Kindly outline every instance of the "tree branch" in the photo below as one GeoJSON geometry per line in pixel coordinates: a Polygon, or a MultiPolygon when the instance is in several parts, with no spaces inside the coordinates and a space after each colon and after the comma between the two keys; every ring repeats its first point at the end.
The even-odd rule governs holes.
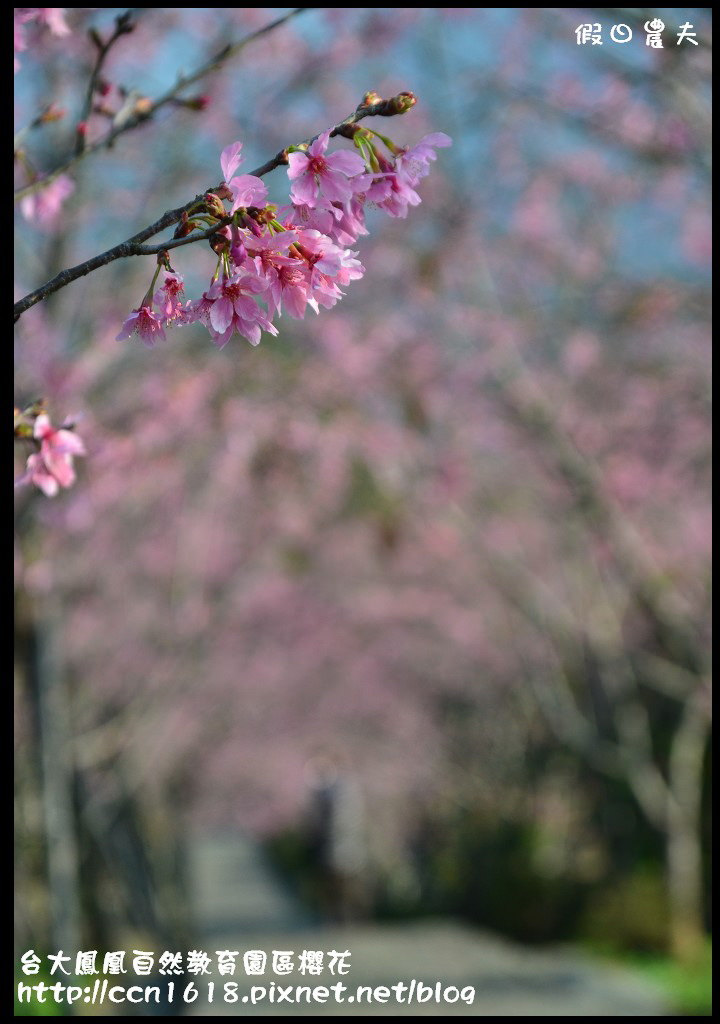
{"type": "Polygon", "coordinates": [[[534,397],[522,396],[511,387],[520,371],[509,367],[495,375],[496,397],[511,416],[545,446],[545,451],[550,454],[557,474],[567,485],[573,497],[576,510],[591,529],[612,540],[618,567],[625,578],[633,597],[657,627],[669,653],[678,663],[695,675],[700,675],[705,668],[700,662],[694,623],[678,600],[678,594],[669,595],[663,584],[662,574],[645,550],[632,525],[603,494],[595,465],[585,457],[561,428],[549,405],[538,392],[534,397]]]}
{"type": "Polygon", "coordinates": [[[78,125],[76,126],[75,155],[81,154],[86,147],[85,134],[87,122],[92,112],[95,93],[105,59],[115,43],[123,36],[133,31],[134,27],[130,12],[126,12],[115,19],[115,29],[105,42],[95,28],[90,28],[89,35],[97,50],[97,56],[89,80],[84,104],[78,125]]]}
{"type": "Polygon", "coordinates": [[[211,72],[218,69],[225,61],[234,56],[252,42],[276,28],[297,15],[312,8],[296,8],[287,14],[258,29],[234,43],[227,44],[204,64],[187,76],[180,76],[177,83],[146,108],[136,113],[121,124],[113,126],[103,137],[74,154],[51,172],[21,188],[13,192],[15,202],[42,189],[73,168],[79,161],[104,148],[110,148],[118,137],[124,133],[151,119],[159,109],[175,100],[182,89],[192,84],[211,72]]]}
{"type": "MultiPolygon", "coordinates": [[[[208,238],[231,219],[221,220],[204,232],[152,246],[144,246],[142,243],[178,221],[195,206],[203,201],[205,193],[201,193],[183,206],[166,212],[155,222],[116,246],[74,267],[62,271],[51,280],[14,304],[15,323],[25,311],[48,296],[89,273],[118,259],[139,255],[154,255],[164,250],[193,243],[208,238]]],[[[330,131],[330,137],[340,135],[352,137],[352,126],[368,116],[391,116],[406,112],[416,101],[413,94],[405,92],[391,98],[367,104],[361,103],[356,110],[330,131]]],[[[259,177],[288,162],[287,147],[250,173],[259,177]]],[[[311,145],[317,135],[299,145],[306,146],[311,145]]],[[[219,184],[206,191],[213,191],[220,188],[219,184]]]]}

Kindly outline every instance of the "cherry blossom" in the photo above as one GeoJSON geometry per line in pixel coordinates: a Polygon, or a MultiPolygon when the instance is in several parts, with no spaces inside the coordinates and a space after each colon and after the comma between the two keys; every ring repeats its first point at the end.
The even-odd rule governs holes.
{"type": "Polygon", "coordinates": [[[154,297],[154,302],[160,306],[161,311],[168,321],[173,320],[180,315],[183,308],[180,298],[184,293],[184,285],[182,277],[166,270],[164,283],[154,297]]]}
{"type": "Polygon", "coordinates": [[[133,333],[137,333],[148,347],[153,346],[158,339],[165,340],[165,334],[161,317],[153,312],[149,305],[143,305],[133,311],[125,321],[121,330],[117,337],[118,341],[128,339],[133,333]]]}
{"type": "Polygon", "coordinates": [[[330,154],[326,153],[331,132],[325,131],[303,152],[290,153],[288,157],[288,175],[292,183],[291,196],[293,202],[307,205],[311,207],[316,205],[321,191],[327,199],[343,202],[351,198],[354,190],[351,180],[354,176],[363,174],[366,170],[364,162],[358,154],[340,151],[330,154]]]}
{"type": "Polygon", "coordinates": [[[69,35],[71,31],[65,20],[65,8],[38,8],[36,9],[29,9],[36,11],[37,20],[48,28],[53,35],[60,37],[69,35]]]}
{"type": "Polygon", "coordinates": [[[47,414],[41,413],[35,420],[33,435],[36,440],[40,442],[40,450],[30,455],[27,461],[26,472],[16,482],[16,486],[26,483],[32,483],[41,489],[49,497],[56,496],[60,487],[69,488],[76,480],[73,462],[74,456],[81,456],[86,454],[85,446],[80,438],[71,430],[53,427],[47,414]]]}
{"type": "Polygon", "coordinates": [[[62,174],[46,186],[22,199],[20,203],[21,211],[26,220],[37,223],[38,227],[51,227],[57,219],[64,202],[74,191],[75,187],[73,181],[68,175],[62,174]]]}
{"type": "Polygon", "coordinates": [[[231,277],[216,281],[188,313],[187,323],[194,319],[204,323],[218,347],[223,347],[236,331],[254,345],[259,344],[262,330],[277,336],[277,330],[254,300],[254,296],[265,290],[266,285],[251,274],[237,273],[231,277]]]}
{"type": "Polygon", "coordinates": [[[444,132],[427,134],[415,146],[399,151],[396,161],[396,170],[399,176],[411,184],[415,184],[429,173],[428,163],[437,159],[435,149],[452,145],[452,140],[444,132]]]}
{"type": "MultiPolygon", "coordinates": [[[[65,20],[65,8],[16,8],[14,14],[14,49],[16,54],[27,49],[24,26],[28,22],[35,21],[47,27],[53,35],[60,37],[69,35],[71,31],[65,20]]],[[[14,71],[18,71],[20,67],[20,61],[15,57],[14,71]]]]}
{"type": "Polygon", "coordinates": [[[221,150],[220,162],[225,181],[217,190],[205,194],[203,215],[219,222],[211,243],[219,259],[211,284],[200,299],[182,303],[183,277],[170,270],[166,254],[158,259],[166,268],[162,286],[153,293],[155,278],[142,305],[127,318],[117,340],[123,340],[137,332],[149,346],[164,336],[164,328],[202,322],[217,345],[224,346],[235,331],[257,346],[263,331],[277,335],[273,320],[284,312],[297,319],[303,318],[307,309],[331,308],[345,295],[343,289],[366,272],[352,246],[359,236],[366,236],[365,207],[369,202],[393,216],[406,216],[408,206],[421,202],[412,185],[427,172],[428,161],[435,159],[434,147],[450,145],[450,139],[441,132],[427,136],[411,149],[400,149],[382,137],[392,157],[383,156],[365,135],[361,147],[366,157],[345,151],[327,154],[330,132],[320,135],[305,151],[288,154],[291,203],[277,211],[275,206],[264,206],[268,191],[260,178],[252,175],[234,176],[242,160],[242,142],[238,140],[221,150]],[[223,201],[232,203],[228,214],[223,201]]]}
{"type": "Polygon", "coordinates": [[[235,213],[240,207],[261,207],[265,205],[268,193],[268,189],[259,177],[252,175],[245,174],[238,176],[233,176],[236,169],[244,159],[240,156],[241,142],[237,141],[221,151],[221,164],[226,184],[233,196],[233,202],[230,213],[235,213]]]}

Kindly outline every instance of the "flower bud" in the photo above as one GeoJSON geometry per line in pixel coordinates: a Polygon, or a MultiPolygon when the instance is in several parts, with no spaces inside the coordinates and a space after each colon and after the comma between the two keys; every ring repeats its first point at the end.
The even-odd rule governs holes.
{"type": "Polygon", "coordinates": [[[145,117],[149,115],[152,109],[152,102],[149,97],[141,96],[135,102],[133,109],[134,114],[139,117],[145,117]]]}
{"type": "Polygon", "coordinates": [[[132,20],[132,15],[130,11],[126,11],[115,19],[116,28],[117,34],[125,34],[130,33],[134,30],[135,26],[132,20]]]}
{"type": "Polygon", "coordinates": [[[257,222],[245,212],[240,215],[240,220],[246,228],[247,228],[257,237],[262,237],[263,232],[257,222]]]}
{"type": "Polygon", "coordinates": [[[204,196],[206,211],[217,218],[222,218],[226,216],[226,211],[221,200],[218,195],[212,192],[208,192],[204,196]]]}
{"type": "Polygon", "coordinates": [[[214,252],[219,255],[228,249],[229,245],[229,239],[219,232],[215,232],[209,239],[209,243],[214,252]]]}
{"type": "Polygon", "coordinates": [[[183,105],[192,110],[201,111],[206,109],[209,104],[210,100],[207,95],[197,95],[199,96],[188,98],[183,101],[183,105]]]}
{"type": "Polygon", "coordinates": [[[48,123],[60,120],[65,116],[66,110],[57,106],[57,105],[52,102],[40,116],[39,121],[41,123],[48,123]]]}
{"type": "Polygon", "coordinates": [[[183,211],[180,221],[174,232],[173,238],[177,239],[185,237],[190,234],[195,224],[189,222],[188,212],[183,211]]]}
{"type": "Polygon", "coordinates": [[[417,103],[417,99],[413,93],[409,91],[404,91],[392,98],[389,102],[392,113],[397,114],[402,114],[408,111],[417,103]]]}
{"type": "Polygon", "coordinates": [[[274,204],[269,204],[264,208],[260,209],[255,207],[251,207],[247,208],[248,216],[252,218],[258,224],[267,224],[271,223],[275,220],[277,213],[277,208],[274,204]]]}

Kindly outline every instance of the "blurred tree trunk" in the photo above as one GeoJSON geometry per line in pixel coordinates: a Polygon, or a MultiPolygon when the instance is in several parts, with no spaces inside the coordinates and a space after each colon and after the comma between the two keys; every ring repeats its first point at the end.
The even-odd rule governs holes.
{"type": "Polygon", "coordinates": [[[551,407],[535,391],[531,396],[513,388],[513,380],[522,378],[519,363],[505,378],[498,376],[499,398],[513,420],[529,430],[571,492],[579,522],[583,520],[589,534],[602,538],[613,553],[619,576],[625,583],[628,609],[636,609],[648,623],[657,655],[626,649],[621,628],[615,652],[609,653],[592,635],[591,628],[570,609],[561,614],[550,610],[529,576],[520,584],[501,567],[496,577],[522,613],[549,638],[560,670],[551,682],[552,700],[542,686],[534,689],[550,726],[558,737],[603,775],[626,781],[646,821],[659,830],[664,839],[666,880],[669,910],[669,945],[676,958],[689,962],[700,954],[704,941],[701,811],[704,782],[704,756],[710,723],[708,673],[694,623],[687,620],[668,600],[654,564],[648,559],[632,525],[604,497],[596,466],[585,458],[562,429],[551,407]],[[673,700],[678,713],[666,759],[659,751],[659,727],[644,690],[673,700]],[[650,655],[643,666],[641,653],[650,655]]]}
{"type": "Polygon", "coordinates": [[[703,787],[704,753],[708,734],[708,719],[694,701],[688,701],[672,745],[669,767],[669,791],[666,820],[667,878],[671,916],[671,948],[675,956],[684,961],[693,961],[702,951],[705,932],[702,893],[701,798],[703,787]]]}
{"type": "Polygon", "coordinates": [[[34,638],[31,672],[38,706],[39,736],[52,945],[74,956],[81,944],[78,850],[73,792],[73,773],[70,710],[70,702],[59,650],[59,614],[48,598],[35,605],[34,638]]]}

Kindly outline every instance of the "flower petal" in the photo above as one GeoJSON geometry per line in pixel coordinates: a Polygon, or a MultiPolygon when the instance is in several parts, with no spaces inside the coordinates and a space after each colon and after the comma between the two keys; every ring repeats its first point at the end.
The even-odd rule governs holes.
{"type": "Polygon", "coordinates": [[[241,175],[232,179],[228,184],[233,194],[234,199],[231,212],[235,212],[240,207],[256,206],[261,207],[265,205],[268,194],[268,189],[259,177],[251,175],[241,175]]]}
{"type": "Polygon", "coordinates": [[[233,319],[233,305],[229,298],[223,297],[215,302],[210,311],[210,323],[213,328],[221,334],[226,331],[231,324],[233,319]]]}
{"type": "Polygon", "coordinates": [[[242,146],[242,142],[236,141],[224,149],[221,154],[220,160],[225,182],[229,182],[238,166],[242,163],[244,158],[241,157],[240,152],[242,146]]]}
{"type": "Polygon", "coordinates": [[[326,157],[327,164],[334,170],[340,171],[349,176],[366,173],[366,166],[364,160],[356,153],[347,151],[339,150],[326,157]]]}
{"type": "Polygon", "coordinates": [[[290,180],[294,180],[306,171],[309,163],[309,159],[304,152],[295,152],[288,155],[288,175],[290,180]]]}

